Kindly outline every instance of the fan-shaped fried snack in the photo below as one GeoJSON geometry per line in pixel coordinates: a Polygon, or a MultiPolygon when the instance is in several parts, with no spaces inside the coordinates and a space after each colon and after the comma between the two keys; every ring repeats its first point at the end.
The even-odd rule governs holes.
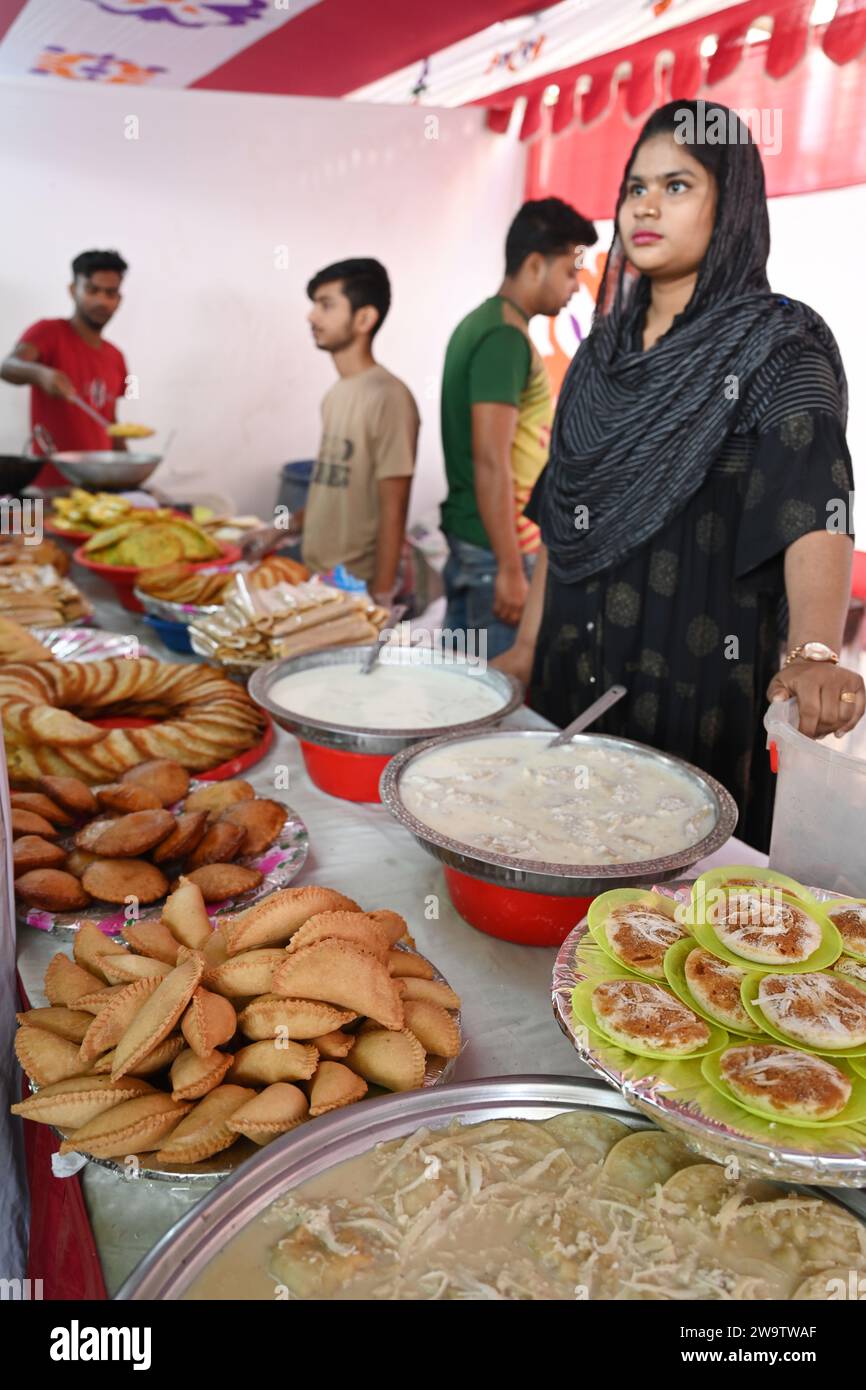
{"type": "Polygon", "coordinates": [[[228,957],[226,935],[232,919],[228,916],[223,919],[219,927],[214,928],[210,937],[201,948],[208,970],[224,962],[228,957]]]}
{"type": "Polygon", "coordinates": [[[233,955],[255,947],[284,945],[316,913],[340,911],[351,912],[361,911],[357,903],[334,890],[312,885],[298,888],[287,888],[274,893],[236,917],[228,937],[229,954],[233,955]]]}
{"type": "MultiPolygon", "coordinates": [[[[140,1077],[155,1076],[168,1068],[184,1046],[184,1038],[177,1034],[172,1034],[159,1043],[139,1061],[134,1064],[125,1075],[140,1077]]],[[[112,1072],[116,1059],[116,1048],[105,1054],[93,1065],[93,1073],[108,1074],[112,1072]]]]}
{"type": "Polygon", "coordinates": [[[21,836],[14,840],[12,849],[13,865],[13,875],[18,876],[33,870],[48,868],[58,868],[65,864],[66,853],[59,845],[54,844],[40,836],[28,834],[21,836]]]}
{"type": "Polygon", "coordinates": [[[157,867],[142,859],[121,857],[117,858],[97,858],[84,872],[81,882],[83,889],[93,897],[106,902],[122,904],[129,898],[136,898],[141,904],[151,904],[163,896],[168,888],[168,881],[165,876],[157,867]]]}
{"type": "Polygon", "coordinates": [[[97,791],[96,796],[100,809],[125,814],[147,810],[162,809],[162,803],[158,797],[144,787],[121,782],[104,786],[97,791]]]}
{"type": "Polygon", "coordinates": [[[62,1129],[76,1129],[113,1107],[153,1089],[148,1083],[137,1078],[126,1078],[116,1083],[105,1077],[81,1075],[42,1088],[23,1101],[10,1107],[12,1113],[26,1119],[55,1126],[62,1129]]]}
{"type": "Polygon", "coordinates": [[[233,803],[221,813],[217,824],[230,823],[241,828],[244,836],[239,853],[247,858],[262,854],[278,837],[287,819],[288,811],[286,806],[276,801],[262,798],[233,803]]]}
{"type": "Polygon", "coordinates": [[[349,1068],[367,1080],[393,1091],[415,1090],[423,1085],[426,1063],[424,1048],[415,1035],[407,1030],[370,1029],[357,1037],[346,1063],[349,1068]]]}
{"type": "Polygon", "coordinates": [[[396,978],[412,977],[433,980],[435,972],[433,966],[427,959],[414,951],[400,950],[392,948],[385,959],[390,974],[396,978]]]}
{"type": "Polygon", "coordinates": [[[48,796],[40,792],[11,791],[10,796],[11,809],[25,810],[37,814],[56,827],[67,827],[73,824],[73,819],[71,815],[48,796]]]}
{"type": "Polygon", "coordinates": [[[75,1008],[95,1015],[102,1011],[120,991],[126,987],[125,985],[107,985],[88,994],[80,996],[75,1002],[75,1008]]]}
{"type": "Polygon", "coordinates": [[[181,859],[195,849],[205,835],[208,822],[207,813],[203,811],[183,812],[176,817],[175,829],[157,846],[153,853],[153,861],[158,864],[181,859]]]}
{"type": "Polygon", "coordinates": [[[199,1099],[219,1085],[232,1063],[232,1056],[215,1050],[203,1057],[187,1048],[180,1052],[171,1065],[170,1074],[173,1098],[177,1100],[199,1099]]]}
{"type": "Polygon", "coordinates": [[[262,882],[263,876],[259,870],[239,864],[223,863],[213,863],[193,870],[185,876],[200,888],[205,902],[221,902],[227,899],[238,896],[255,888],[262,882]]]}
{"type": "Polygon", "coordinates": [[[130,947],[139,954],[173,966],[177,963],[179,944],[166,923],[160,920],[153,920],[133,922],[124,927],[124,936],[130,947]]]}
{"type": "Polygon", "coordinates": [[[205,908],[205,901],[201,889],[187,878],[182,876],[167,900],[162,910],[162,919],[167,925],[179,943],[193,949],[203,948],[210,939],[213,929],[205,908]]]}
{"type": "Polygon", "coordinates": [[[105,958],[104,971],[111,983],[121,984],[144,979],[161,979],[166,977],[173,967],[165,962],[154,958],[130,953],[117,956],[109,956],[105,958]]]}
{"type": "Polygon", "coordinates": [[[349,911],[319,912],[309,919],[292,937],[286,949],[291,954],[316,941],[332,938],[349,942],[385,961],[389,951],[388,937],[381,927],[371,920],[368,913],[349,911]]]}
{"type": "Polygon", "coordinates": [[[99,1013],[90,1018],[90,1026],[81,1042],[80,1055],[83,1070],[87,1070],[100,1056],[114,1048],[146,1001],[155,991],[159,984],[159,978],[135,980],[120,989],[99,1013]]]}
{"type": "MultiPolygon", "coordinates": [[[[310,1039],[342,1028],[356,1019],[356,1014],[322,1002],[284,997],[265,993],[252,1000],[238,1017],[238,1025],[245,1036],[257,1041],[280,1036],[298,1040],[310,1039]]],[[[243,956],[232,959],[242,960],[243,956]]]]}
{"type": "Polygon", "coordinates": [[[144,790],[157,797],[160,804],[165,807],[171,806],[185,797],[188,791],[190,782],[189,774],[184,766],[178,762],[170,759],[151,759],[140,763],[124,772],[121,782],[144,790]]]}
{"type": "Polygon", "coordinates": [[[258,1041],[240,1049],[234,1056],[228,1079],[233,1082],[252,1085],[267,1085],[280,1081],[308,1080],[314,1074],[319,1061],[317,1049],[313,1046],[280,1038],[258,1041]]]}
{"type": "Polygon", "coordinates": [[[251,800],[255,797],[255,791],[250,783],[241,779],[230,779],[199,787],[187,796],[184,806],[185,811],[205,810],[211,820],[216,820],[230,806],[239,802],[251,800]]]}
{"type": "Polygon", "coordinates": [[[310,1085],[310,1117],[313,1118],[363,1099],[367,1092],[367,1082],[338,1061],[322,1061],[310,1085]]]}
{"type": "Polygon", "coordinates": [[[146,853],[164,840],[175,827],[175,820],[169,811],[161,808],[136,811],[121,816],[109,824],[89,847],[99,855],[109,858],[138,857],[146,853]]]}
{"type": "Polygon", "coordinates": [[[461,1048],[460,1030],[456,1021],[442,1006],[425,1000],[403,1000],[405,1025],[418,1039],[425,1051],[434,1055],[448,1058],[458,1056],[461,1048]]]}
{"type": "Polygon", "coordinates": [[[82,817],[95,814],[97,810],[97,802],[87,783],[75,777],[63,776],[45,775],[38,778],[36,784],[43,793],[75,817],[82,817]]]}
{"type": "Polygon", "coordinates": [[[229,1000],[200,986],[194,993],[181,1022],[181,1030],[190,1048],[198,1057],[206,1057],[221,1045],[230,1041],[237,1030],[238,1018],[234,1007],[229,1000]]]}
{"type": "Polygon", "coordinates": [[[63,1006],[51,1006],[40,1008],[35,1008],[15,1014],[19,1024],[42,1028],[72,1042],[81,1043],[92,1021],[92,1015],[84,1010],[70,1008],[63,1006]]]}
{"type": "Polygon", "coordinates": [[[220,820],[210,826],[192,853],[188,855],[186,862],[187,869],[191,870],[215,863],[223,864],[230,863],[241,851],[245,836],[243,827],[220,820]]]}
{"type": "Polygon", "coordinates": [[[20,1064],[28,1077],[40,1087],[80,1074],[82,1070],[78,1046],[54,1032],[29,1025],[22,1025],[17,1031],[15,1038],[15,1052],[20,1064]]]}
{"type": "Polygon", "coordinates": [[[366,914],[388,937],[390,946],[395,947],[398,941],[405,940],[412,944],[405,919],[399,914],[388,909],[379,909],[366,914]]]}
{"type": "Polygon", "coordinates": [[[204,966],[203,958],[195,955],[173,969],[147,1001],[118,1043],[112,1073],[115,1079],[129,1071],[171,1032],[184,1011],[200,981],[204,966]]]}
{"type": "Polygon", "coordinates": [[[115,818],[113,815],[104,814],[99,818],[92,821],[83,827],[75,834],[73,842],[77,849],[92,854],[96,855],[96,844],[104,830],[112,824],[115,818]]]}
{"type": "Polygon", "coordinates": [[[124,945],[116,939],[101,931],[95,922],[89,921],[82,921],[74,938],[73,953],[75,963],[98,978],[108,983],[108,978],[103,968],[101,958],[106,955],[124,955],[128,954],[124,945]]]}
{"type": "Polygon", "coordinates": [[[59,831],[52,823],[43,816],[29,810],[12,808],[10,821],[13,840],[21,836],[38,836],[49,840],[57,837],[59,831]]]}
{"type": "Polygon", "coordinates": [[[190,1104],[178,1104],[171,1096],[154,1090],[112,1107],[79,1128],[60,1145],[60,1153],[83,1152],[95,1157],[110,1157],[146,1152],[156,1149],[191,1109],[190,1104]]]}
{"type": "Polygon", "coordinates": [[[53,868],[41,868],[28,871],[15,878],[15,894],[29,905],[49,912],[66,912],[85,908],[92,899],[78,879],[64,870],[53,868]]]}
{"type": "Polygon", "coordinates": [[[309,1111],[309,1103],[301,1088],[290,1083],[278,1082],[268,1086],[236,1110],[227,1121],[229,1129],[236,1134],[242,1135],[259,1145],[264,1145],[281,1134],[293,1129],[306,1119],[309,1111]]]}
{"type": "Polygon", "coordinates": [[[399,990],[382,961],[345,941],[323,939],[287,956],[274,973],[271,988],[272,992],[286,997],[317,999],[334,1004],[375,1020],[387,1028],[400,1029],[403,1024],[403,1008],[399,990]]]}
{"type": "Polygon", "coordinates": [[[78,998],[101,988],[103,981],[94,974],[71,961],[63,952],[58,952],[51,959],[45,973],[43,987],[50,1004],[72,1007],[78,998]]]}
{"type": "Polygon", "coordinates": [[[228,998],[244,998],[270,992],[274,972],[285,961],[285,953],[276,948],[249,951],[229,958],[222,964],[208,970],[205,982],[207,987],[215,992],[228,998]]]}
{"type": "Polygon", "coordinates": [[[334,1030],[329,1033],[317,1036],[311,1040],[313,1045],[318,1049],[321,1059],[330,1060],[342,1060],[348,1055],[355,1043],[355,1035],[338,1030],[334,1030]]]}
{"type": "Polygon", "coordinates": [[[76,848],[67,853],[64,871],[80,880],[86,868],[98,857],[94,853],[76,848]]]}
{"type": "Polygon", "coordinates": [[[189,1113],[158,1152],[157,1161],[164,1163],[187,1163],[198,1162],[231,1146],[237,1140],[238,1134],[229,1128],[228,1121],[241,1106],[254,1097],[255,1092],[242,1086],[229,1084],[219,1086],[207,1095],[189,1113]]]}
{"type": "Polygon", "coordinates": [[[461,1004],[460,998],[446,983],[439,981],[407,976],[401,978],[402,996],[403,1000],[423,1000],[438,1004],[445,1009],[459,1009],[461,1004]]]}

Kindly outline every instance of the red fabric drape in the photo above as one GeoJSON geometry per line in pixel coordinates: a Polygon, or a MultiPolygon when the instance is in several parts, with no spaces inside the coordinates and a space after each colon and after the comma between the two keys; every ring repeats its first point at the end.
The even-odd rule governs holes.
{"type": "Polygon", "coordinates": [[[560,89],[560,94],[553,112],[552,123],[552,130],[554,134],[559,134],[571,124],[575,117],[575,101],[576,79],[572,79],[564,83],[560,89]]]}
{"type": "Polygon", "coordinates": [[[803,58],[807,49],[809,34],[809,17],[813,0],[800,0],[800,4],[792,4],[787,11],[775,16],[766,58],[766,70],[769,76],[777,80],[786,76],[803,58]]]}
{"type": "Polygon", "coordinates": [[[858,58],[866,46],[866,9],[863,5],[863,0],[839,0],[834,17],[828,26],[823,37],[822,46],[826,55],[837,64],[845,64],[858,58]]]}
{"type": "Polygon", "coordinates": [[[742,60],[746,37],[751,22],[750,18],[745,18],[725,29],[720,33],[716,50],[709,59],[706,74],[706,83],[711,86],[728,77],[736,70],[742,60]]]}

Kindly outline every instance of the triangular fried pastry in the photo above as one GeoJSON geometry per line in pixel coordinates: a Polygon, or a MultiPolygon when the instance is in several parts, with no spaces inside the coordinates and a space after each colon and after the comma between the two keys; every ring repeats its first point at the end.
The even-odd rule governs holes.
{"type": "Polygon", "coordinates": [[[366,1081],[339,1062],[326,1060],[321,1062],[310,1086],[310,1117],[313,1118],[363,1099],[368,1089],[366,1081]]]}
{"type": "Polygon", "coordinates": [[[417,952],[406,950],[391,949],[388,954],[386,961],[390,974],[396,978],[412,977],[426,979],[433,979],[435,974],[432,964],[417,952]]]}
{"type": "MultiPolygon", "coordinates": [[[[178,1034],[173,1034],[160,1042],[138,1062],[133,1065],[125,1075],[140,1077],[147,1077],[157,1075],[168,1067],[183,1048],[185,1039],[178,1034]]],[[[117,1050],[113,1050],[100,1058],[93,1066],[92,1071],[97,1074],[110,1074],[113,1069],[117,1050]]]]}
{"type": "Polygon", "coordinates": [[[187,1047],[180,1052],[171,1065],[170,1074],[173,1097],[177,1100],[191,1100],[200,1098],[219,1085],[232,1063],[232,1056],[215,1050],[205,1057],[201,1057],[187,1047]]]}
{"type": "Polygon", "coordinates": [[[370,919],[370,915],[360,912],[333,911],[314,914],[293,936],[286,949],[290,954],[316,941],[327,939],[340,939],[356,945],[385,961],[389,950],[389,941],[386,932],[370,919]]]}
{"type": "Polygon", "coordinates": [[[283,889],[274,893],[237,916],[228,935],[228,948],[230,956],[258,947],[284,945],[314,914],[333,911],[361,911],[354,901],[332,889],[311,885],[304,887],[283,889]]]}
{"type": "Polygon", "coordinates": [[[355,1020],[356,1014],[319,1001],[285,998],[278,995],[264,994],[253,1000],[239,1015],[238,1024],[244,1035],[254,1040],[284,1036],[291,1039],[305,1040],[341,1028],[355,1020]]]}
{"type": "Polygon", "coordinates": [[[123,956],[111,956],[105,957],[104,971],[111,982],[121,984],[141,979],[163,979],[170,973],[173,967],[160,960],[146,956],[128,953],[123,956]]]}
{"type": "Polygon", "coordinates": [[[177,964],[178,942],[167,925],[162,920],[150,920],[133,923],[124,928],[125,939],[135,952],[173,966],[177,964]]]}
{"type": "Polygon", "coordinates": [[[42,1028],[72,1042],[81,1043],[92,1021],[92,1016],[87,1010],[71,1009],[61,1006],[53,1006],[45,1008],[38,1008],[16,1013],[18,1023],[42,1028]]]}
{"type": "Polygon", "coordinates": [[[40,1089],[38,1093],[11,1107],[11,1112],[24,1118],[58,1127],[62,1130],[75,1130],[114,1106],[153,1089],[146,1081],[135,1078],[127,1078],[114,1082],[103,1076],[78,1076],[40,1089]]]}
{"type": "Polygon", "coordinates": [[[104,1009],[119,992],[127,987],[123,984],[105,986],[89,994],[80,996],[74,1003],[77,1010],[85,1011],[94,1015],[104,1009]]]}
{"type": "Polygon", "coordinates": [[[403,1012],[400,991],[381,960],[349,943],[336,940],[324,940],[315,943],[289,955],[274,973],[271,991],[287,997],[317,999],[334,1004],[375,1020],[387,1028],[400,1029],[403,1023],[403,1012]]]}
{"type": "Polygon", "coordinates": [[[100,989],[105,981],[71,961],[63,952],[59,952],[52,957],[46,970],[44,978],[44,993],[51,1004],[72,1007],[79,997],[100,989]]]}
{"type": "Polygon", "coordinates": [[[89,920],[81,922],[73,943],[73,954],[75,963],[100,979],[109,982],[108,977],[104,972],[100,958],[106,955],[120,954],[124,955],[128,954],[126,947],[116,938],[102,932],[95,922],[89,920]]]}
{"type": "Polygon", "coordinates": [[[437,1004],[446,1009],[459,1009],[461,1004],[460,997],[444,982],[413,977],[405,977],[401,980],[403,1000],[425,1000],[437,1004]]]}
{"type": "Polygon", "coordinates": [[[329,1060],[342,1060],[348,1055],[355,1043],[355,1035],[337,1030],[312,1038],[312,1043],[318,1050],[321,1058],[329,1060]]]}
{"type": "Polygon", "coordinates": [[[101,1011],[91,1019],[89,1027],[80,1047],[80,1055],[83,1069],[87,1069],[104,1053],[114,1048],[146,1001],[157,990],[159,979],[143,979],[129,983],[123,987],[101,1011]]]}
{"type": "Polygon", "coordinates": [[[181,1021],[181,1032],[192,1050],[199,1057],[206,1057],[216,1048],[232,1039],[238,1027],[238,1017],[233,1004],[228,999],[198,986],[181,1021]]]}
{"type": "Polygon", "coordinates": [[[228,1079],[233,1082],[252,1085],[267,1085],[279,1081],[307,1080],[312,1076],[318,1063],[318,1052],[314,1046],[279,1038],[260,1041],[240,1049],[234,1056],[228,1079]]]}
{"type": "Polygon", "coordinates": [[[261,1146],[298,1126],[307,1118],[309,1110],[308,1099],[300,1088],[289,1083],[278,1082],[268,1086],[233,1113],[227,1122],[230,1129],[235,1133],[244,1136],[261,1146]]]}
{"type": "Polygon", "coordinates": [[[187,1005],[200,981],[204,966],[203,957],[197,955],[174,968],[144,1005],[116,1046],[112,1076],[116,1078],[128,1072],[171,1032],[187,1005]]]}
{"type": "Polygon", "coordinates": [[[83,1152],[95,1157],[119,1157],[151,1151],[157,1148],[189,1111],[192,1107],[187,1103],[180,1104],[163,1092],[154,1091],[124,1102],[101,1114],[78,1129],[60,1144],[59,1153],[83,1152]]]}
{"type": "Polygon", "coordinates": [[[405,1027],[415,1035],[427,1053],[447,1058],[459,1056],[461,1048],[460,1032],[456,1019],[441,1006],[426,1000],[404,1000],[405,1027]]]}
{"type": "Polygon", "coordinates": [[[415,1090],[423,1085],[426,1065],[425,1051],[415,1035],[407,1030],[397,1031],[378,1029],[360,1034],[345,1064],[365,1079],[393,1091],[415,1090]]]}
{"type": "Polygon", "coordinates": [[[212,1091],[194,1106],[156,1155],[160,1163],[189,1163],[198,1162],[231,1146],[238,1139],[238,1133],[229,1128],[228,1121],[244,1103],[252,1099],[256,1092],[248,1088],[235,1085],[222,1085],[212,1091]]]}
{"type": "Polygon", "coordinates": [[[275,971],[286,959],[285,952],[278,948],[263,948],[248,951],[236,956],[231,956],[222,964],[208,970],[205,979],[206,987],[228,998],[246,997],[270,992],[272,979],[275,971]]]}
{"type": "Polygon", "coordinates": [[[17,1031],[14,1044],[17,1058],[27,1076],[39,1087],[82,1074],[82,1069],[78,1045],[48,1030],[30,1025],[23,1025],[17,1031]]]}
{"type": "Polygon", "coordinates": [[[167,898],[162,910],[162,920],[167,925],[178,942],[193,949],[201,949],[209,940],[212,933],[212,926],[205,907],[204,897],[199,886],[181,875],[177,887],[167,898]]]}
{"type": "Polygon", "coordinates": [[[378,909],[366,914],[387,936],[392,947],[396,945],[398,941],[407,940],[410,945],[414,945],[408,931],[408,925],[405,919],[397,913],[387,909],[378,909]]]}

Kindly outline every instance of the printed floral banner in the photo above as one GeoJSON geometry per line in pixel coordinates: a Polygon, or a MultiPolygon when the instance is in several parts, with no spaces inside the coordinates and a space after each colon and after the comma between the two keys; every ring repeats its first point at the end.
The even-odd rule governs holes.
{"type": "Polygon", "coordinates": [[[27,0],[0,41],[0,77],[44,76],[50,80],[62,79],[113,84],[185,87],[292,20],[321,0],[62,0],[27,0]]]}

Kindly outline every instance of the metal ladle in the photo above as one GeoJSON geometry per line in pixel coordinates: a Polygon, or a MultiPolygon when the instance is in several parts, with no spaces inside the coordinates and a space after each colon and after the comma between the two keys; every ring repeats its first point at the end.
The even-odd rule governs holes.
{"type": "Polygon", "coordinates": [[[394,630],[406,611],[406,605],[398,605],[391,608],[385,622],[377,637],[376,643],[372,651],[365,657],[360,669],[360,675],[370,675],[379,659],[382,650],[386,642],[388,633],[394,630]]]}
{"type": "Polygon", "coordinates": [[[622,685],[613,685],[609,690],[593,703],[572,721],[550,741],[547,747],[552,748],[568,743],[572,737],[584,730],[627,694],[627,688],[622,685]]]}

